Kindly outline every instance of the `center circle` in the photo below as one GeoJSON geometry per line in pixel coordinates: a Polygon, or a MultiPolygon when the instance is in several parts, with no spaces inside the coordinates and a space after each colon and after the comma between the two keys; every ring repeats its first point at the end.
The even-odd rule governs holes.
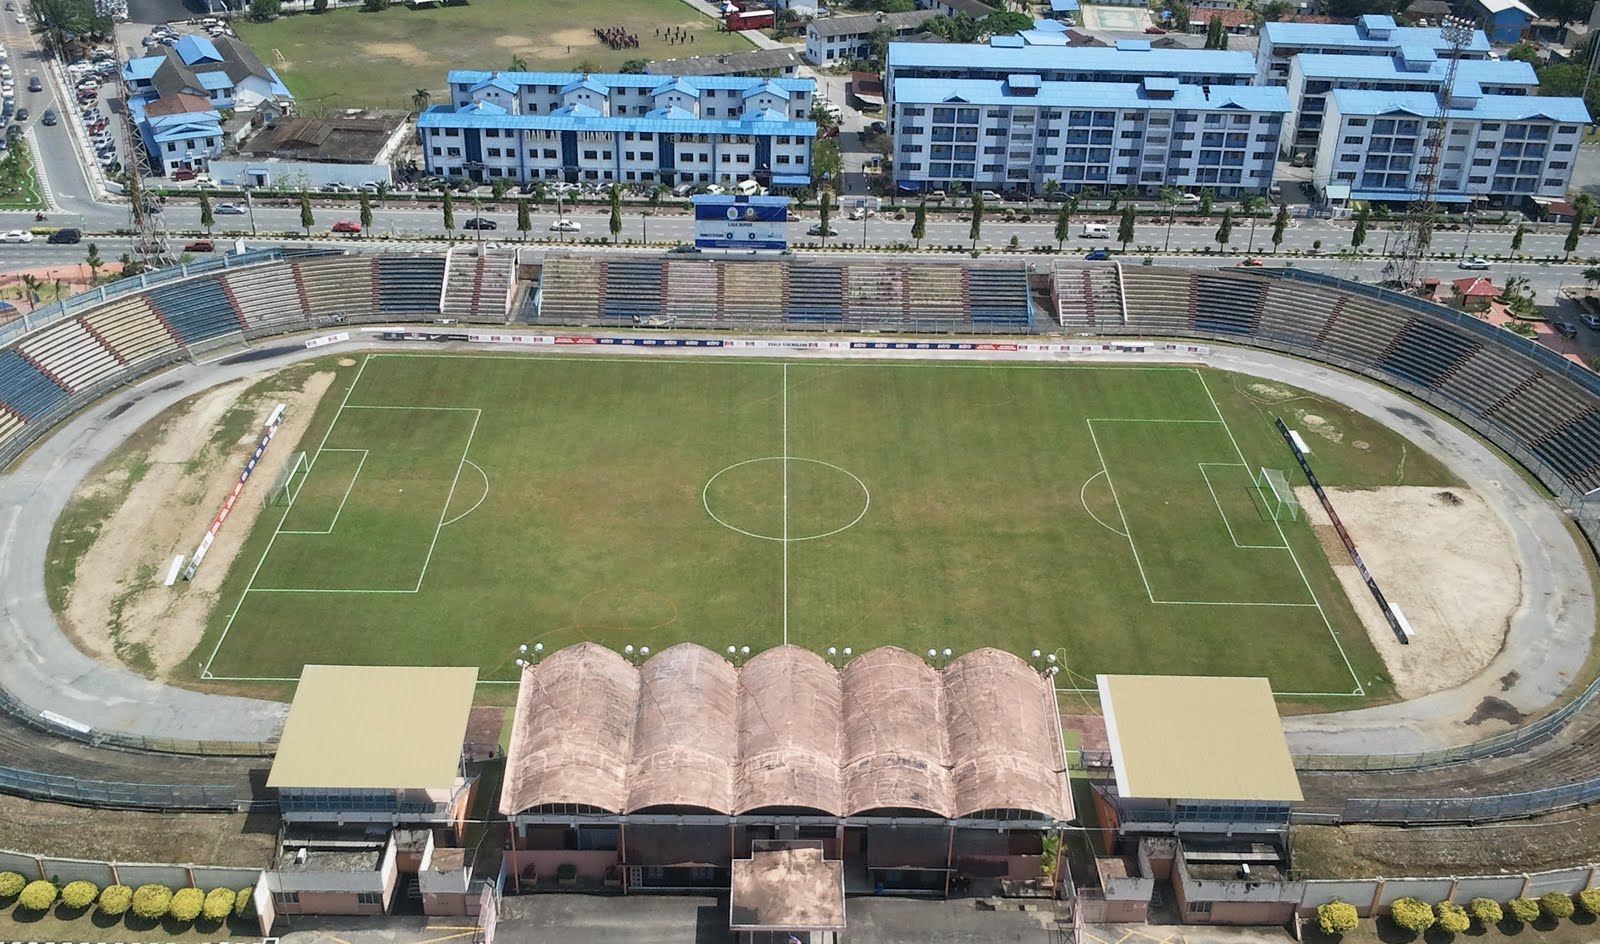
{"type": "Polygon", "coordinates": [[[701,499],[708,515],[723,527],[748,537],[777,542],[809,541],[836,535],[858,524],[869,511],[871,496],[866,484],[854,474],[834,464],[813,458],[771,456],[745,460],[718,471],[706,482],[701,499]]]}

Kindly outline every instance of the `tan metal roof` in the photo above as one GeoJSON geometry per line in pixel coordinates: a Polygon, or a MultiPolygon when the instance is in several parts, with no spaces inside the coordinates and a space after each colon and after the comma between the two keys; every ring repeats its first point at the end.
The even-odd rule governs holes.
{"type": "Polygon", "coordinates": [[[888,647],[862,654],[840,671],[814,653],[791,645],[766,650],[737,670],[718,654],[690,643],[674,646],[636,668],[611,650],[585,643],[556,653],[523,673],[500,810],[508,815],[551,804],[582,804],[620,813],[665,806],[692,806],[726,814],[776,807],[803,807],[838,816],[892,808],[957,818],[992,809],[1024,809],[1063,821],[1072,819],[1059,726],[1050,682],[1019,658],[993,649],[967,653],[940,673],[909,652],[888,647]]]}
{"type": "Polygon", "coordinates": [[[478,671],[470,667],[415,667],[306,665],[303,671],[266,785],[276,788],[442,789],[452,786],[459,775],[462,749],[478,671]]]}
{"type": "Polygon", "coordinates": [[[1101,676],[1098,683],[1119,793],[1122,797],[1192,800],[1283,802],[1303,799],[1269,683],[1265,678],[1126,676],[1101,676]]]}

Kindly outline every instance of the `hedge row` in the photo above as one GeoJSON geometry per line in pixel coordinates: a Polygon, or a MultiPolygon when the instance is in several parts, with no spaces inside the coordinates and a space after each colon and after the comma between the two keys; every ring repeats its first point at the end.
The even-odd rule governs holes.
{"type": "Polygon", "coordinates": [[[30,882],[17,872],[0,872],[0,900],[15,898],[19,908],[43,913],[59,900],[66,908],[77,910],[85,909],[98,902],[98,910],[108,917],[120,917],[131,910],[135,916],[149,921],[170,917],[185,924],[203,916],[209,921],[220,922],[230,917],[245,917],[253,913],[253,886],[239,889],[217,888],[207,892],[194,888],[185,888],[175,891],[163,885],[143,885],[136,889],[123,885],[111,885],[102,890],[92,882],[81,880],[71,882],[60,888],[53,882],[41,880],[30,882]]]}
{"type": "MultiPolygon", "coordinates": [[[[1571,918],[1579,908],[1589,915],[1600,915],[1600,889],[1588,889],[1573,896],[1558,892],[1548,893],[1537,899],[1519,897],[1510,901],[1504,910],[1494,899],[1475,898],[1466,907],[1447,901],[1435,906],[1414,898],[1401,898],[1391,904],[1389,918],[1398,928],[1421,935],[1435,927],[1449,934],[1460,934],[1469,930],[1474,921],[1486,928],[1499,924],[1508,915],[1518,923],[1531,923],[1542,915],[1553,920],[1571,918]]],[[[1353,932],[1359,924],[1357,909],[1350,902],[1334,901],[1316,907],[1317,924],[1325,935],[1335,936],[1353,932]]]]}

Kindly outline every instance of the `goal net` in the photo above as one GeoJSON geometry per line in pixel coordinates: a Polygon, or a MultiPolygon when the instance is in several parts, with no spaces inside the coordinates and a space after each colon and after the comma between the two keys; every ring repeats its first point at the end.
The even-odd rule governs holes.
{"type": "Polygon", "coordinates": [[[309,474],[310,466],[306,452],[302,451],[295,454],[279,473],[272,486],[263,497],[263,507],[287,504],[292,502],[309,474]]]}
{"type": "Polygon", "coordinates": [[[1274,521],[1299,521],[1301,510],[1300,503],[1282,470],[1261,467],[1254,477],[1255,486],[1261,493],[1267,510],[1274,521]]]}

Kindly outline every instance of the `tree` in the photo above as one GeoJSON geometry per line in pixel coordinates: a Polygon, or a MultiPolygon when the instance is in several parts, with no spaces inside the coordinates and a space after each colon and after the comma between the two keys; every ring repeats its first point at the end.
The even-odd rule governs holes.
{"type": "Polygon", "coordinates": [[[61,891],[61,900],[64,907],[74,910],[86,909],[96,901],[100,894],[100,889],[92,882],[80,880],[68,883],[61,891]]]}
{"type": "Polygon", "coordinates": [[[610,207],[609,230],[613,239],[614,244],[618,242],[623,227],[622,214],[622,191],[620,185],[613,183],[609,189],[610,207]]]}
{"type": "Polygon", "coordinates": [[[1229,207],[1224,209],[1223,216],[1215,237],[1220,249],[1225,251],[1230,240],[1233,226],[1232,209],[1229,207]]]}
{"type": "Polygon", "coordinates": [[[107,887],[100,894],[98,905],[98,910],[105,915],[112,917],[119,917],[125,913],[130,906],[134,892],[132,888],[118,883],[107,887]]]}
{"type": "Polygon", "coordinates": [[[974,193],[971,211],[971,222],[969,228],[969,237],[972,243],[972,249],[976,252],[976,243],[981,237],[982,226],[984,211],[984,204],[981,192],[974,193]]]}
{"type": "Polygon", "coordinates": [[[272,20],[281,14],[281,0],[251,0],[249,10],[251,18],[257,20],[272,20]]]}
{"type": "Polygon", "coordinates": [[[1540,908],[1544,914],[1554,920],[1562,920],[1572,917],[1575,911],[1575,905],[1571,896],[1565,893],[1553,891],[1542,896],[1539,900],[1540,908]]]}
{"type": "Polygon", "coordinates": [[[390,5],[390,0],[362,0],[362,7],[364,11],[371,13],[377,13],[382,12],[388,9],[390,5]]]}
{"type": "Polygon", "coordinates": [[[1578,248],[1585,220],[1585,216],[1581,210],[1574,213],[1568,233],[1564,243],[1564,251],[1570,259],[1570,254],[1578,248]]]}
{"type": "Polygon", "coordinates": [[[1198,207],[1200,214],[1208,216],[1213,211],[1215,200],[1215,193],[1212,188],[1207,187],[1200,190],[1198,207]]]}
{"type": "Polygon", "coordinates": [[[1168,0],[1168,10],[1171,14],[1171,24],[1175,31],[1185,33],[1189,30],[1191,20],[1189,6],[1179,0],[1168,0]]]}
{"type": "Polygon", "coordinates": [[[19,895],[26,886],[27,882],[26,878],[19,873],[10,871],[0,872],[0,899],[14,898],[19,895]]]}
{"type": "Polygon", "coordinates": [[[206,894],[202,909],[202,915],[208,922],[220,922],[227,919],[232,913],[235,903],[235,893],[231,889],[220,887],[212,890],[206,894]]]}
{"type": "Polygon", "coordinates": [[[517,199],[517,210],[516,227],[521,234],[525,242],[532,227],[531,217],[528,200],[524,199],[517,199]]]}
{"type": "Polygon", "coordinates": [[[90,242],[87,246],[85,262],[91,272],[91,284],[98,279],[98,269],[105,264],[96,243],[90,242]]]}
{"type": "Polygon", "coordinates": [[[926,234],[927,210],[926,199],[922,199],[915,210],[910,234],[916,242],[918,250],[926,234]]]}
{"type": "Polygon", "coordinates": [[[366,191],[362,191],[359,197],[359,220],[365,237],[373,226],[373,211],[369,195],[366,191]]]}
{"type": "Polygon", "coordinates": [[[214,215],[212,205],[209,196],[205,190],[200,190],[199,198],[200,223],[206,230],[208,237],[214,225],[214,215]]]}
{"type": "Polygon", "coordinates": [[[970,43],[976,41],[981,35],[980,21],[964,13],[958,13],[953,16],[939,15],[929,19],[922,28],[953,43],[970,43]]]}
{"type": "Polygon", "coordinates": [[[197,888],[187,887],[177,891],[173,896],[167,914],[173,919],[181,923],[188,923],[194,921],[200,914],[204,905],[204,893],[197,888]]]}
{"type": "Polygon", "coordinates": [[[1124,206],[1119,223],[1117,237],[1125,253],[1129,243],[1135,239],[1136,210],[1132,205],[1124,206]]]}
{"type": "Polygon", "coordinates": [[[1432,905],[1417,899],[1408,897],[1396,900],[1391,906],[1390,919],[1395,925],[1403,930],[1418,934],[1425,932],[1434,926],[1436,920],[1432,905]]]}
{"type": "Polygon", "coordinates": [[[310,202],[309,197],[306,192],[302,190],[299,202],[300,218],[300,222],[308,239],[310,229],[315,223],[315,221],[310,202]]]}
{"type": "Polygon", "coordinates": [[[1058,243],[1058,251],[1063,248],[1065,241],[1070,238],[1071,230],[1071,202],[1063,202],[1058,209],[1054,230],[1054,235],[1058,243]]]}
{"type": "Polygon", "coordinates": [[[1593,5],[1593,0],[1547,0],[1541,6],[1540,11],[1544,16],[1555,19],[1563,26],[1576,21],[1589,19],[1593,5]]]}
{"type": "Polygon", "coordinates": [[[1511,917],[1520,923],[1527,924],[1537,920],[1540,914],[1539,901],[1523,897],[1518,897],[1511,900],[1508,904],[1511,917]]]}
{"type": "Polygon", "coordinates": [[[254,886],[248,886],[237,890],[233,912],[235,917],[245,917],[253,913],[254,886]]]}
{"type": "Polygon", "coordinates": [[[819,218],[821,239],[824,247],[830,231],[831,203],[829,191],[823,190],[820,195],[819,218]]]}
{"type": "Polygon", "coordinates": [[[1438,928],[1443,931],[1452,935],[1466,932],[1471,926],[1471,919],[1464,908],[1452,901],[1445,901],[1436,906],[1438,928]]]}
{"type": "Polygon", "coordinates": [[[1289,221],[1287,208],[1286,204],[1280,203],[1278,211],[1273,223],[1272,241],[1275,251],[1281,246],[1289,221]]]}
{"type": "Polygon", "coordinates": [[[1537,67],[1541,62],[1537,47],[1527,42],[1520,42],[1507,51],[1506,58],[1517,61],[1521,61],[1537,67]]]}
{"type": "Polygon", "coordinates": [[[1341,901],[1336,901],[1317,906],[1316,913],[1319,927],[1324,935],[1337,936],[1355,931],[1359,924],[1358,912],[1354,905],[1341,901]]]}
{"type": "Polygon", "coordinates": [[[508,67],[508,71],[515,72],[524,72],[528,71],[528,65],[526,59],[518,55],[513,54],[510,59],[508,67]]]}
{"type": "Polygon", "coordinates": [[[1229,46],[1229,36],[1219,15],[1213,14],[1208,22],[1207,35],[1204,48],[1218,50],[1227,50],[1229,46]]]}
{"type": "Polygon", "coordinates": [[[867,57],[868,65],[873,69],[881,69],[886,60],[889,45],[895,38],[895,30],[886,24],[882,24],[873,29],[869,34],[865,43],[868,53],[867,57]]]}
{"type": "Polygon", "coordinates": [[[445,189],[442,196],[442,208],[443,224],[449,239],[453,242],[453,234],[455,227],[455,223],[452,191],[445,189]]]}
{"type": "Polygon", "coordinates": [[[431,94],[429,90],[424,88],[418,88],[413,93],[411,97],[412,110],[416,112],[421,112],[427,109],[431,100],[431,94]]]}
{"type": "Polygon", "coordinates": [[[1516,254],[1522,250],[1524,239],[1528,231],[1526,225],[1519,223],[1514,232],[1511,243],[1511,251],[1516,254]]]}
{"type": "Polygon", "coordinates": [[[644,73],[648,65],[648,60],[635,58],[626,60],[619,66],[619,72],[623,74],[640,74],[644,73]]]}
{"type": "Polygon", "coordinates": [[[44,880],[36,880],[28,884],[18,897],[17,904],[19,909],[35,912],[43,912],[47,910],[55,903],[58,893],[56,886],[51,882],[44,880]]]}
{"type": "Polygon", "coordinates": [[[1600,916],[1600,888],[1590,888],[1579,892],[1577,896],[1578,906],[1587,914],[1593,916],[1600,916]]]}
{"type": "Polygon", "coordinates": [[[321,14],[326,12],[328,5],[328,0],[313,0],[312,10],[313,14],[321,14]]]}
{"type": "Polygon", "coordinates": [[[1503,919],[1503,911],[1499,903],[1493,899],[1480,897],[1472,900],[1469,905],[1470,912],[1483,928],[1487,929],[1498,925],[1503,919]]]}
{"type": "Polygon", "coordinates": [[[95,17],[95,12],[92,5],[82,0],[32,0],[28,6],[30,31],[40,36],[46,49],[56,55],[64,55],[67,43],[70,38],[90,31],[95,17]]]}
{"type": "Polygon", "coordinates": [[[1367,238],[1371,212],[1369,207],[1363,206],[1354,216],[1355,225],[1351,237],[1350,244],[1353,249],[1360,249],[1364,244],[1367,238]]]}
{"type": "Polygon", "coordinates": [[[1012,35],[1033,28],[1033,18],[1025,14],[1014,12],[996,12],[987,15],[979,22],[980,34],[986,34],[991,36],[1006,35],[1012,35]]]}
{"type": "Polygon", "coordinates": [[[135,916],[150,921],[159,920],[167,915],[173,898],[172,890],[165,886],[150,884],[141,886],[134,891],[132,898],[132,910],[135,916]]]}

